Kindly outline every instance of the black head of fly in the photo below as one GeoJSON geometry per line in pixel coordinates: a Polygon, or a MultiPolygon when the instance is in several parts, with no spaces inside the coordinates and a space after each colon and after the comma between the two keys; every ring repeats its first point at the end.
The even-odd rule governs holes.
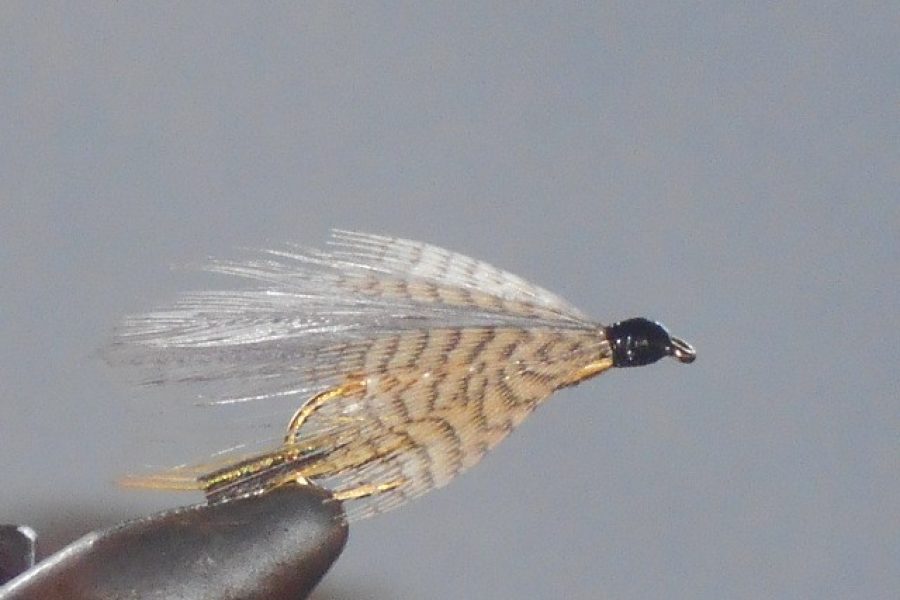
{"type": "Polygon", "coordinates": [[[605,334],[611,346],[613,358],[613,367],[631,367],[651,364],[669,355],[684,364],[694,362],[696,355],[694,349],[686,342],[669,334],[665,327],[658,323],[644,318],[633,318],[618,322],[605,328],[605,334]]]}

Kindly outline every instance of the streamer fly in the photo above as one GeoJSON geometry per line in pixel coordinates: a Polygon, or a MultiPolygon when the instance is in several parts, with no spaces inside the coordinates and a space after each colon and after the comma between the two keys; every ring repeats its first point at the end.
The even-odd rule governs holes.
{"type": "Polygon", "coordinates": [[[353,520],[389,510],[440,486],[476,464],[556,390],[577,384],[610,369],[648,365],[668,356],[684,364],[695,360],[694,349],[653,320],[633,318],[606,325],[592,319],[555,294],[479,260],[421,242],[346,231],[334,231],[326,251],[293,246],[261,251],[246,261],[211,260],[207,269],[256,283],[248,290],[190,292],[165,309],[126,319],[117,331],[111,354],[152,371],[147,383],[182,383],[208,389],[214,403],[289,401],[296,408],[282,416],[283,434],[268,447],[246,455],[225,454],[214,461],[123,480],[129,486],[203,491],[211,503],[263,492],[286,484],[317,485],[330,489],[337,499],[349,502],[347,514],[353,520]]]}

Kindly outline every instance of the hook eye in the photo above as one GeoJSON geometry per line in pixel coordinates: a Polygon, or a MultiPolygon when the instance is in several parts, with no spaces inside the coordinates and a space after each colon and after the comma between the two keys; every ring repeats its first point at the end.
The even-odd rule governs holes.
{"type": "Polygon", "coordinates": [[[696,358],[696,353],[693,347],[686,342],[676,337],[672,337],[669,351],[670,355],[680,362],[686,364],[692,363],[696,358]]]}

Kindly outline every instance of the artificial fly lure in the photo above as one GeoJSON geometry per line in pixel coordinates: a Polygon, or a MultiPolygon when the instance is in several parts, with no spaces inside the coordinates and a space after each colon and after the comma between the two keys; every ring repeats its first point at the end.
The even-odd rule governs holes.
{"type": "Polygon", "coordinates": [[[477,463],[556,390],[577,384],[611,368],[649,365],[668,355],[683,364],[695,361],[694,348],[651,320],[636,317],[607,326],[593,321],[557,295],[483,262],[421,242],[346,231],[334,231],[328,252],[297,247],[262,251],[256,260],[210,262],[208,270],[258,282],[258,289],[190,293],[166,309],[124,320],[112,346],[132,363],[160,370],[166,376],[150,380],[206,385],[215,390],[214,403],[262,402],[288,399],[297,410],[283,415],[283,436],[261,452],[124,480],[126,485],[164,489],[201,490],[212,503],[264,492],[285,484],[317,485],[329,489],[337,500],[354,501],[346,513],[352,520],[387,511],[440,486],[477,463]]]}

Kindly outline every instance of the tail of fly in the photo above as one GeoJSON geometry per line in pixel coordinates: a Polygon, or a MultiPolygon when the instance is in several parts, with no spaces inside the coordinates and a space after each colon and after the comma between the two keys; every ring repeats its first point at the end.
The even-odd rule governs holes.
{"type": "Polygon", "coordinates": [[[179,467],[144,476],[125,476],[116,481],[121,487],[131,488],[150,489],[164,491],[192,491],[204,489],[199,477],[202,472],[193,467],[179,467]]]}
{"type": "Polygon", "coordinates": [[[178,467],[146,476],[129,476],[120,480],[119,484],[125,487],[177,491],[202,491],[210,504],[264,492],[287,483],[307,483],[301,472],[304,466],[321,455],[317,452],[303,451],[296,447],[286,445],[276,450],[265,452],[240,459],[199,465],[178,467]]]}

